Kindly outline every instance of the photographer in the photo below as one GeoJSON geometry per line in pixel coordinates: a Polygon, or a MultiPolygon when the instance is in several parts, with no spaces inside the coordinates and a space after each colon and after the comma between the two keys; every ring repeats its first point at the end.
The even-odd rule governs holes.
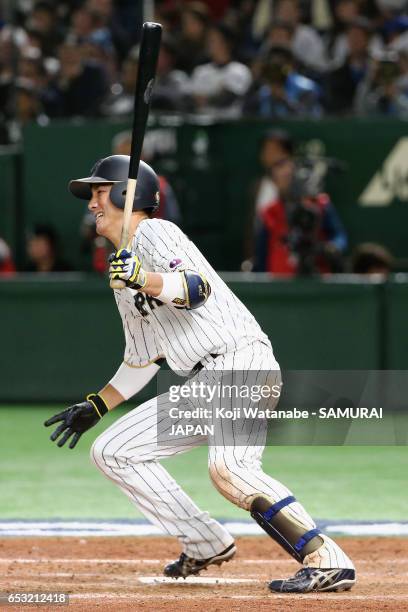
{"type": "Polygon", "coordinates": [[[276,187],[278,195],[270,204],[262,209],[257,227],[255,270],[270,272],[281,276],[310,275],[320,273],[343,272],[343,254],[347,245],[347,237],[333,205],[328,195],[320,191],[320,180],[316,181],[315,171],[304,163],[297,163],[291,154],[292,146],[288,140],[277,141],[280,152],[270,169],[271,177],[276,187]]]}
{"type": "MultiPolygon", "coordinates": [[[[322,112],[319,100],[320,94],[320,89],[316,82],[304,76],[297,71],[292,51],[286,44],[277,44],[269,48],[260,60],[258,65],[254,67],[257,79],[245,98],[244,105],[244,115],[257,116],[270,119],[274,118],[303,117],[320,117],[322,112]]],[[[282,32],[287,31],[282,26],[282,32]]]]}
{"type": "Polygon", "coordinates": [[[384,115],[404,118],[408,118],[408,51],[402,51],[398,54],[392,51],[389,51],[376,58],[373,59],[367,77],[361,84],[357,91],[355,109],[357,114],[364,116],[384,115]]]}

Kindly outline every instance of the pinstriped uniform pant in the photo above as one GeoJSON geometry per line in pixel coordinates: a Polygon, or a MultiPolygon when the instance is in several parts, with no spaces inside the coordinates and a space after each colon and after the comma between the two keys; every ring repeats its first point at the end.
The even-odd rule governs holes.
{"type": "MultiPolygon", "coordinates": [[[[197,559],[210,557],[220,552],[232,543],[233,539],[224,527],[199,508],[180,487],[159,461],[208,442],[209,447],[208,460],[210,477],[217,490],[229,500],[247,511],[254,496],[263,494],[276,501],[292,494],[286,487],[262,471],[261,460],[266,440],[266,427],[263,421],[252,420],[250,424],[226,419],[219,420],[212,440],[200,435],[186,436],[172,443],[169,439],[158,441],[158,429],[162,434],[178,423],[169,418],[169,408],[174,408],[174,403],[169,403],[169,397],[166,393],[144,403],[122,417],[98,437],[92,446],[91,457],[95,464],[109,479],[113,480],[151,522],[169,534],[178,538],[186,555],[197,559]]],[[[258,383],[266,382],[263,377],[267,376],[269,382],[280,382],[279,367],[269,346],[257,341],[239,350],[206,360],[204,370],[210,381],[212,375],[220,377],[220,371],[228,373],[228,377],[234,381],[234,373],[242,384],[246,372],[252,373],[251,380],[255,380],[259,372],[258,383]]],[[[300,504],[294,503],[290,510],[310,528],[314,526],[312,519],[305,512],[300,504]]],[[[201,404],[199,398],[191,407],[201,404]]],[[[250,400],[239,400],[244,403],[250,400]]]]}

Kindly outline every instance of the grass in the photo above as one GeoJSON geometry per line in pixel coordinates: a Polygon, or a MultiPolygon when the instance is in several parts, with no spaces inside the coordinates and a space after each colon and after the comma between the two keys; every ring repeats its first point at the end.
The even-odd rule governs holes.
{"type": "MultiPolygon", "coordinates": [[[[76,449],[58,448],[48,440],[50,432],[42,426],[43,421],[62,407],[15,406],[0,408],[0,463],[1,479],[0,518],[132,518],[142,516],[121,492],[95,469],[89,458],[89,449],[93,440],[118,414],[107,415],[101,423],[81,439],[76,449]]],[[[354,446],[336,447],[291,447],[266,447],[263,462],[265,471],[288,486],[314,517],[327,519],[382,520],[407,520],[406,497],[408,474],[406,467],[406,448],[401,446],[358,447],[354,446]]],[[[207,473],[206,449],[202,447],[162,462],[199,505],[217,517],[234,518],[248,518],[247,514],[224,499],[211,485],[207,473]]]]}

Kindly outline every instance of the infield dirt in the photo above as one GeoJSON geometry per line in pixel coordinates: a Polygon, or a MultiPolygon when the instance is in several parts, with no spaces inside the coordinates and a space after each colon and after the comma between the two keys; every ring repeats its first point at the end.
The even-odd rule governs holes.
{"type": "MultiPolygon", "coordinates": [[[[358,583],[350,592],[294,596],[268,593],[267,582],[273,578],[291,576],[299,566],[266,537],[243,537],[237,539],[238,553],[231,562],[203,571],[200,577],[227,580],[222,583],[192,583],[181,580],[165,583],[154,581],[162,576],[162,567],[180,554],[177,542],[168,538],[150,537],[105,538],[45,537],[40,538],[5,538],[0,544],[0,592],[45,592],[58,591],[70,594],[69,610],[88,611],[98,610],[159,612],[165,610],[172,612],[197,611],[203,612],[242,611],[250,609],[298,612],[311,609],[315,612],[346,611],[391,611],[408,610],[408,538],[341,538],[341,544],[356,563],[358,583]],[[151,579],[151,584],[141,583],[140,578],[151,579]],[[228,583],[232,578],[239,581],[228,583]]],[[[65,606],[7,606],[0,610],[65,610],[65,606]]]]}

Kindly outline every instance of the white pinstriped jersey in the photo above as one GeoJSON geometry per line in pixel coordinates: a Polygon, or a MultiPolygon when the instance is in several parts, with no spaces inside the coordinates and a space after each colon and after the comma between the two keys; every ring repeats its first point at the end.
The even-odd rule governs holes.
{"type": "Polygon", "coordinates": [[[144,219],[137,227],[131,247],[141,260],[142,266],[146,271],[166,273],[184,269],[194,270],[203,273],[211,286],[211,294],[205,304],[194,310],[181,309],[169,304],[164,304],[155,298],[128,288],[114,291],[115,297],[122,320],[125,334],[126,344],[124,360],[131,366],[142,367],[163,356],[172,369],[180,373],[189,373],[196,364],[209,355],[229,352],[240,348],[258,339],[270,346],[270,342],[250,312],[232,292],[207,261],[198,249],[174,223],[159,219],[144,219]]]}

